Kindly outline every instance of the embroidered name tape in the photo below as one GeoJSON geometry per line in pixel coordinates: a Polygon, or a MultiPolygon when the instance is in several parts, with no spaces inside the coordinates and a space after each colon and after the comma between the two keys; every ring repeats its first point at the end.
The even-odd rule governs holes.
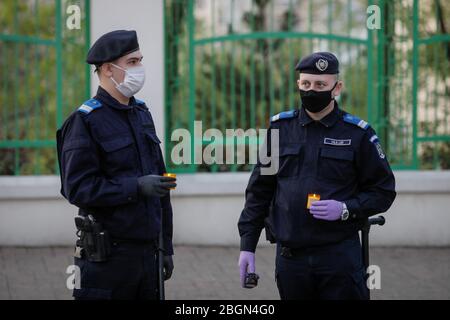
{"type": "Polygon", "coordinates": [[[351,145],[351,139],[343,139],[345,140],[340,139],[326,138],[324,140],[324,144],[328,145],[341,146],[347,146],[351,145]]]}

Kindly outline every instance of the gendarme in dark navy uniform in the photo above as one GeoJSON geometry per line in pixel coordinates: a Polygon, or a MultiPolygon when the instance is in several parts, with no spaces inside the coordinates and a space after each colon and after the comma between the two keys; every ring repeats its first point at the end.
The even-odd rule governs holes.
{"type": "MultiPolygon", "coordinates": [[[[161,187],[159,177],[165,173],[165,167],[153,119],[146,103],[131,96],[143,86],[142,68],[124,68],[123,81],[115,80],[114,86],[128,103],[122,104],[100,85],[94,98],[83,103],[65,122],[57,134],[59,159],[62,185],[61,192],[68,201],[79,208],[79,216],[92,218],[101,228],[100,232],[108,233],[109,241],[103,250],[110,252],[105,257],[97,258],[100,262],[90,260],[86,247],[76,255],[75,262],[81,269],[81,288],[74,289],[74,297],[81,299],[156,299],[157,276],[156,255],[158,235],[161,231],[161,217],[165,218],[163,228],[165,254],[169,257],[173,254],[172,241],[172,210],[168,190],[161,187]],[[138,87],[129,86],[129,77],[140,80],[133,83],[141,83],[138,87]],[[153,188],[153,193],[145,191],[149,187],[153,188]]],[[[105,63],[113,61],[139,50],[135,31],[120,30],[103,35],[94,45],[88,55],[88,63],[94,64],[99,68],[105,63]]],[[[92,257],[103,253],[93,252],[92,257]]],[[[139,56],[130,60],[137,59],[140,64],[139,56]]]]}
{"type": "MultiPolygon", "coordinates": [[[[250,264],[254,264],[253,255],[261,232],[267,220],[277,244],[276,278],[281,299],[366,299],[367,295],[358,232],[368,217],[388,210],[395,198],[395,179],[375,131],[367,122],[340,109],[337,102],[333,100],[328,114],[316,122],[306,112],[307,108],[316,111],[314,103],[319,103],[321,98],[307,99],[311,96],[319,97],[324,94],[301,90],[303,105],[301,109],[285,112],[272,117],[269,132],[279,129],[279,169],[275,175],[262,175],[260,162],[255,166],[246,190],[246,202],[238,223],[241,240],[241,260],[250,259],[250,264]],[[307,204],[309,194],[318,194],[322,203],[309,211],[307,204]]],[[[314,74],[338,74],[337,59],[329,53],[317,53],[303,59],[297,68],[301,73],[314,74]]],[[[324,103],[328,104],[332,98],[330,97],[324,103]]]]}
{"type": "MultiPolygon", "coordinates": [[[[104,90],[100,86],[94,99],[87,101],[67,119],[61,129],[62,144],[61,149],[61,169],[63,181],[63,193],[71,203],[88,212],[92,211],[99,222],[101,222],[113,238],[148,241],[156,239],[159,232],[159,219],[165,207],[167,227],[171,226],[172,216],[169,196],[162,198],[144,198],[138,194],[137,177],[149,174],[163,174],[165,170],[161,151],[152,116],[144,102],[132,98],[129,105],[121,105],[104,90]]],[[[172,253],[171,235],[168,231],[167,250],[172,253]]]]}

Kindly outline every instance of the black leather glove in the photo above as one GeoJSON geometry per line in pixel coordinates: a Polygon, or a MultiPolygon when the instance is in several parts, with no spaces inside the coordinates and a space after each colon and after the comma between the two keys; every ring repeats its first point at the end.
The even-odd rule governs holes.
{"type": "Polygon", "coordinates": [[[175,184],[176,179],[172,177],[167,177],[155,175],[148,175],[146,176],[142,176],[137,179],[138,183],[138,187],[139,193],[145,196],[163,197],[169,193],[171,188],[176,188],[176,182],[175,184]]]}
{"type": "Polygon", "coordinates": [[[165,281],[170,279],[171,278],[174,267],[172,256],[164,256],[163,260],[163,264],[164,270],[163,268],[164,274],[164,279],[165,281]]]}

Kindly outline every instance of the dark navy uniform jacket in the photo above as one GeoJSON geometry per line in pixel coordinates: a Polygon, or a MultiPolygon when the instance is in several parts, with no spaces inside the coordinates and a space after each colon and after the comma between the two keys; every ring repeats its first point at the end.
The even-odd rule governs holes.
{"type": "MultiPolygon", "coordinates": [[[[369,216],[387,211],[395,199],[395,179],[377,136],[368,123],[339,109],[337,102],[333,111],[320,121],[313,121],[303,109],[285,112],[273,117],[268,133],[269,139],[271,130],[279,129],[279,169],[275,175],[260,175],[261,165],[259,161],[253,171],[246,190],[246,203],[238,223],[241,240],[241,250],[254,252],[262,229],[268,216],[276,241],[287,247],[296,248],[317,246],[335,243],[350,237],[356,233],[369,216]],[[335,200],[345,202],[350,213],[350,218],[346,221],[326,221],[315,219],[306,208],[308,195],[312,193],[320,194],[322,200],[335,200]]],[[[270,142],[267,147],[270,153],[270,142]]]]}
{"type": "Polygon", "coordinates": [[[58,153],[62,184],[61,193],[72,204],[80,208],[80,215],[92,214],[114,238],[121,240],[153,241],[158,239],[161,218],[163,214],[163,232],[165,243],[166,254],[173,255],[172,242],[172,210],[169,195],[163,198],[151,197],[144,197],[138,194],[137,177],[150,174],[161,175],[166,171],[160,146],[152,117],[144,102],[131,98],[128,106],[121,104],[100,87],[95,98],[86,102],[68,118],[57,133],[58,153]]]}

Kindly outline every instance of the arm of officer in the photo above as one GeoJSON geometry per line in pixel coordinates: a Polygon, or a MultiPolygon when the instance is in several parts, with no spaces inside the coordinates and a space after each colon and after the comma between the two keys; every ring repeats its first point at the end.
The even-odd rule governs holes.
{"type": "MultiPolygon", "coordinates": [[[[267,166],[262,164],[258,158],[257,164],[256,164],[250,177],[248,185],[245,192],[246,198],[245,206],[241,214],[238,224],[239,233],[241,238],[240,250],[242,251],[255,252],[256,248],[261,232],[264,227],[264,220],[269,214],[269,210],[276,186],[276,175],[261,174],[261,169],[267,166]]],[[[270,133],[270,128],[266,139],[268,154],[270,154],[270,133]]]]}
{"type": "Polygon", "coordinates": [[[65,196],[69,202],[79,207],[88,207],[115,206],[137,201],[137,195],[138,191],[137,182],[137,177],[120,177],[108,178],[103,175],[100,165],[98,150],[81,115],[76,113],[68,119],[61,130],[61,173],[62,187],[65,196]]]}
{"type": "Polygon", "coordinates": [[[392,204],[396,196],[395,187],[395,179],[385,154],[381,147],[378,137],[373,129],[369,128],[362,139],[359,153],[356,162],[358,173],[358,179],[359,191],[356,196],[346,201],[345,202],[350,213],[350,218],[364,219],[376,214],[384,212],[388,210],[392,204]]]}

